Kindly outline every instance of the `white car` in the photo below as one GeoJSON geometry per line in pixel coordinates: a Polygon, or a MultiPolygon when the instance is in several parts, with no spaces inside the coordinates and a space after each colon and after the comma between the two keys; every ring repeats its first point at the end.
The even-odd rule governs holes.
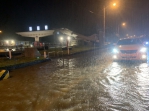
{"type": "Polygon", "coordinates": [[[126,39],[121,39],[116,43],[114,48],[113,51],[113,59],[114,61],[121,60],[140,60],[146,62],[147,60],[147,49],[143,44],[140,39],[141,38],[124,38],[126,39]]]}

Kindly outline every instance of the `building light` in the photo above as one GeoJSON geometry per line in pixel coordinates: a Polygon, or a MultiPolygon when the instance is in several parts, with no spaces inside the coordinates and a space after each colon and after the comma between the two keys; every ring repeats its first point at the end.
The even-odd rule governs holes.
{"type": "Polygon", "coordinates": [[[32,27],[29,27],[29,31],[32,31],[32,27]]]}
{"type": "Polygon", "coordinates": [[[13,39],[11,42],[12,43],[14,43],[13,39]]]}
{"type": "Polygon", "coordinates": [[[40,30],[40,26],[37,26],[37,30],[40,30]]]}
{"type": "Polygon", "coordinates": [[[70,40],[70,37],[68,35],[67,39],[70,40]]]}
{"type": "Polygon", "coordinates": [[[6,41],[7,45],[9,42],[7,39],[6,41]]]}
{"type": "Polygon", "coordinates": [[[45,26],[45,30],[48,30],[48,26],[46,24],[45,26]]]}

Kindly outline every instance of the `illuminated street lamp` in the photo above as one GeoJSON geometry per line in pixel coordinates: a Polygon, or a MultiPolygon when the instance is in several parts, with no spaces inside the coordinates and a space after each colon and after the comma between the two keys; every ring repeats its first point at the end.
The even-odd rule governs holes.
{"type": "Polygon", "coordinates": [[[1,33],[2,33],[1,29],[0,32],[1,33]]]}
{"type": "Polygon", "coordinates": [[[113,3],[113,6],[116,6],[116,3],[113,3]]]}
{"type": "Polygon", "coordinates": [[[123,26],[127,25],[125,24],[127,23],[122,23],[123,26]]]}
{"type": "Polygon", "coordinates": [[[70,41],[70,37],[68,35],[67,40],[70,41]]]}
{"type": "MultiPolygon", "coordinates": [[[[105,35],[106,31],[105,33],[106,23],[106,18],[105,13],[106,15],[106,8],[109,6],[105,7],[105,5],[103,11],[104,11],[104,15],[103,18],[104,16],[103,20],[104,18],[103,23],[103,42],[105,45],[105,35]]],[[[115,7],[116,5],[116,3],[111,4],[115,7]]]]}
{"type": "Polygon", "coordinates": [[[8,44],[8,42],[10,41],[6,40],[6,44],[8,44]]]}
{"type": "Polygon", "coordinates": [[[126,23],[124,22],[119,25],[118,26],[118,31],[117,29],[118,33],[117,31],[119,37],[120,31],[120,27],[125,27],[126,25],[126,23]]]}
{"type": "Polygon", "coordinates": [[[63,37],[60,37],[60,40],[63,41],[63,37]]]}
{"type": "Polygon", "coordinates": [[[63,48],[63,37],[60,37],[60,40],[63,48]]]}

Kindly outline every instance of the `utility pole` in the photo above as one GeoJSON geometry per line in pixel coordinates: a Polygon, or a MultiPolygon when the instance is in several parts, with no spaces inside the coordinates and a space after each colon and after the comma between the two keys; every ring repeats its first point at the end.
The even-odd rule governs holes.
{"type": "Polygon", "coordinates": [[[104,9],[103,12],[104,10],[103,14],[104,12],[103,16],[104,14],[103,18],[104,16],[103,20],[104,18],[103,23],[103,44],[105,44],[105,24],[106,26],[105,22],[105,18],[106,20],[105,15],[105,7],[104,5],[104,9]]]}

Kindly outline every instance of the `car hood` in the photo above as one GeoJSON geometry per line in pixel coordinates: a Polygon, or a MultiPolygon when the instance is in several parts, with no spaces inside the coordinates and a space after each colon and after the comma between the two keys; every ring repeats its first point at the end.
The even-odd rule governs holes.
{"type": "Polygon", "coordinates": [[[116,47],[120,50],[137,50],[142,48],[144,46],[142,45],[120,45],[116,47]]]}

